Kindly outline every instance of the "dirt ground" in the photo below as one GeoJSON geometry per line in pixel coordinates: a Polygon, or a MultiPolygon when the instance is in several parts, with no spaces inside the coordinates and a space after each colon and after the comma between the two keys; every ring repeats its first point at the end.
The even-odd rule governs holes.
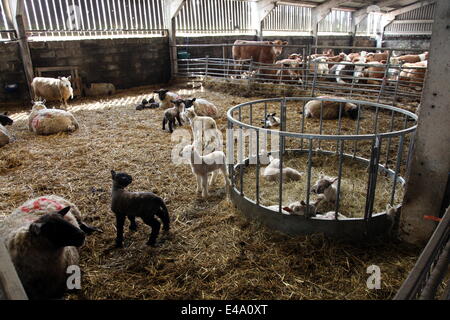
{"type": "MultiPolygon", "coordinates": [[[[86,98],[71,101],[69,108],[81,124],[80,130],[72,134],[61,134],[50,136],[36,136],[27,130],[27,111],[20,107],[13,109],[12,116],[16,121],[10,129],[17,141],[0,149],[0,215],[7,215],[28,199],[47,194],[57,194],[75,203],[84,215],[86,222],[101,228],[104,232],[91,235],[81,249],[82,290],[67,295],[66,299],[389,299],[393,297],[418,257],[420,249],[395,241],[387,242],[348,244],[330,240],[320,235],[293,238],[273,232],[245,219],[225,198],[223,180],[218,178],[207,201],[195,196],[195,179],[187,164],[174,165],[171,160],[171,151],[178,141],[171,141],[171,134],[161,129],[162,109],[136,111],[135,107],[144,97],[148,98],[155,87],[142,87],[120,92],[114,96],[95,100],[86,98]],[[160,245],[154,249],[144,244],[149,236],[149,228],[140,220],[138,232],[132,233],[126,227],[124,249],[113,249],[115,234],[115,218],[110,209],[111,169],[131,174],[134,180],[128,189],[132,191],[152,191],[165,199],[172,219],[171,233],[160,238],[160,245]],[[367,289],[367,267],[377,264],[381,269],[381,290],[367,289]]],[[[242,97],[186,85],[176,85],[168,88],[185,97],[192,96],[206,98],[216,104],[223,114],[217,122],[220,129],[226,129],[225,111],[230,107],[259,97],[242,97]]]]}

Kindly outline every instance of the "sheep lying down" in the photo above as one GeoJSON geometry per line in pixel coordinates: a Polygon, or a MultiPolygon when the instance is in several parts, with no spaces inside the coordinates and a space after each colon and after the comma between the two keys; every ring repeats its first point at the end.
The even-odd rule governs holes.
{"type": "Polygon", "coordinates": [[[68,275],[67,268],[72,265],[79,265],[79,256],[77,248],[83,245],[86,234],[98,229],[90,227],[81,221],[80,213],[77,207],[61,197],[51,195],[33,199],[26,202],[0,222],[0,241],[3,241],[8,250],[17,272],[27,294],[30,299],[37,299],[60,298],[67,288],[66,281],[68,275]]]}
{"type": "Polygon", "coordinates": [[[43,103],[37,102],[33,107],[32,111],[29,116],[29,130],[39,135],[48,135],[57,133],[62,132],[71,132],[75,131],[79,128],[79,124],[73,115],[69,112],[64,110],[58,109],[47,109],[43,103]]]}
{"type": "Polygon", "coordinates": [[[8,130],[1,124],[0,125],[0,147],[2,147],[11,142],[12,141],[12,137],[8,130]]]}

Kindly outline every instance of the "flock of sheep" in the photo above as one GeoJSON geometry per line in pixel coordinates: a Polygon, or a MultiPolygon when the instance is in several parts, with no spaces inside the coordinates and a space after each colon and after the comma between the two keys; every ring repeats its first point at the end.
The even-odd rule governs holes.
{"type": "Polygon", "coordinates": [[[429,56],[428,51],[421,54],[414,54],[395,56],[390,56],[387,50],[383,52],[379,53],[363,51],[349,54],[342,52],[335,56],[332,48],[320,54],[315,54],[305,57],[297,53],[290,54],[287,59],[278,60],[270,67],[261,65],[258,69],[251,72],[245,72],[240,76],[245,79],[252,78],[266,80],[283,80],[289,82],[295,82],[302,83],[303,70],[306,68],[306,63],[309,62],[309,72],[313,74],[316,73],[319,79],[327,79],[342,84],[352,82],[351,77],[355,78],[355,83],[380,84],[385,77],[389,80],[395,81],[399,80],[406,85],[415,88],[420,87],[423,82],[429,56]],[[386,71],[388,57],[390,59],[389,64],[390,68],[386,71]]]}
{"type": "MultiPolygon", "coordinates": [[[[27,201],[4,219],[0,226],[0,238],[4,241],[29,298],[53,298],[62,296],[66,288],[67,266],[77,265],[79,260],[78,249],[84,244],[85,235],[100,230],[83,222],[81,214],[76,205],[56,195],[41,197],[27,201]]],[[[204,198],[208,198],[208,189],[214,182],[220,171],[224,177],[227,199],[229,198],[230,187],[225,154],[219,150],[216,119],[220,116],[218,108],[211,102],[199,98],[183,99],[177,94],[165,89],[155,90],[158,102],[153,98],[143,101],[135,109],[156,108],[162,109],[162,130],[167,124],[171,133],[177,121],[178,125],[189,124],[193,134],[193,143],[182,148],[182,156],[190,162],[191,169],[197,181],[197,191],[204,198]],[[207,148],[210,152],[204,153],[207,148]]],[[[132,182],[132,178],[128,173],[112,171],[112,195],[111,208],[115,215],[117,232],[115,246],[120,248],[123,243],[123,233],[124,223],[127,218],[130,222],[130,230],[136,230],[137,226],[135,218],[139,217],[152,228],[147,245],[155,246],[162,223],[165,233],[170,230],[170,215],[163,199],[150,192],[132,192],[125,190],[132,182]]],[[[62,132],[72,132],[78,129],[79,125],[73,114],[65,110],[57,109],[46,109],[45,100],[35,100],[27,123],[29,130],[39,135],[47,135],[62,132]]],[[[322,176],[311,189],[319,196],[314,202],[307,204],[303,201],[295,202],[283,207],[282,213],[322,219],[336,219],[335,212],[319,214],[317,208],[320,202],[324,201],[333,203],[336,199],[336,178],[322,176]]],[[[33,86],[39,97],[60,101],[67,107],[67,100],[72,94],[69,77],[60,79],[36,78],[33,82],[33,86]]],[[[262,176],[269,181],[279,180],[280,170],[284,180],[300,180],[302,173],[289,167],[280,168],[280,159],[270,158],[270,164],[264,168],[262,176]]],[[[326,119],[337,119],[339,112],[339,103],[330,101],[322,105],[323,115],[327,115],[326,119]]],[[[305,106],[306,117],[318,117],[321,103],[319,100],[311,100],[305,106]]],[[[12,125],[14,121],[5,115],[0,115],[0,142],[5,141],[4,125],[12,125]]],[[[262,120],[266,128],[278,127],[281,121],[273,114],[268,114],[266,119],[262,120]]],[[[344,114],[352,118],[359,112],[356,105],[346,105],[344,114]]],[[[346,219],[338,213],[337,219],[346,219]]]]}

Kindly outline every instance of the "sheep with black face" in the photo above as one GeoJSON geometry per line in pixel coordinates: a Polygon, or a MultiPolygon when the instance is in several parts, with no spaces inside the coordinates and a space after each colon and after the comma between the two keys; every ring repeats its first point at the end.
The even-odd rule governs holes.
{"type": "Polygon", "coordinates": [[[180,116],[184,111],[185,107],[184,104],[184,100],[180,99],[176,99],[178,100],[173,100],[171,101],[175,106],[165,110],[163,120],[162,129],[165,130],[165,127],[167,123],[169,127],[169,131],[172,133],[173,132],[173,128],[176,124],[176,120],[178,120],[179,125],[182,126],[182,124],[180,116]]]}
{"type": "Polygon", "coordinates": [[[79,265],[79,256],[77,248],[83,245],[85,238],[85,234],[76,224],[75,219],[65,219],[71,207],[66,207],[58,211],[38,216],[30,214],[28,220],[19,227],[11,228],[18,224],[14,214],[7,216],[0,229],[0,237],[8,250],[17,272],[29,299],[41,299],[60,298],[66,290],[67,268],[72,265],[79,265]]]}
{"type": "Polygon", "coordinates": [[[11,125],[13,124],[13,120],[6,115],[9,113],[5,112],[4,111],[4,115],[0,114],[0,124],[4,126],[11,125]]]}
{"type": "Polygon", "coordinates": [[[161,108],[166,109],[172,107],[173,107],[173,103],[171,101],[173,100],[180,99],[180,96],[177,94],[166,89],[160,89],[153,91],[153,92],[158,94],[159,104],[161,108]]]}
{"type": "Polygon", "coordinates": [[[163,199],[151,192],[130,192],[123,189],[132,183],[132,177],[126,173],[117,173],[111,169],[112,180],[113,180],[111,208],[116,217],[116,227],[117,231],[116,242],[116,247],[122,247],[123,243],[123,231],[125,219],[128,217],[130,224],[130,231],[137,231],[136,217],[140,217],[144,222],[152,228],[151,233],[147,245],[154,246],[159,233],[161,223],[155,218],[155,214],[162,222],[164,231],[169,231],[170,225],[169,213],[163,199]]]}

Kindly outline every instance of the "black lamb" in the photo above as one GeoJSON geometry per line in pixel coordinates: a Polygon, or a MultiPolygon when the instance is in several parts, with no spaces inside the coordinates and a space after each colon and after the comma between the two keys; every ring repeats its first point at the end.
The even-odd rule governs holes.
{"type": "Polygon", "coordinates": [[[169,213],[163,199],[151,192],[130,192],[123,189],[132,183],[132,177],[126,173],[117,173],[111,169],[112,180],[113,180],[111,209],[115,213],[117,233],[116,242],[116,247],[122,247],[123,243],[123,230],[125,218],[128,217],[130,224],[130,231],[137,231],[136,217],[140,217],[145,223],[151,227],[151,233],[147,245],[154,246],[159,233],[161,223],[155,217],[155,215],[161,219],[164,231],[169,231],[170,225],[169,213]]]}

